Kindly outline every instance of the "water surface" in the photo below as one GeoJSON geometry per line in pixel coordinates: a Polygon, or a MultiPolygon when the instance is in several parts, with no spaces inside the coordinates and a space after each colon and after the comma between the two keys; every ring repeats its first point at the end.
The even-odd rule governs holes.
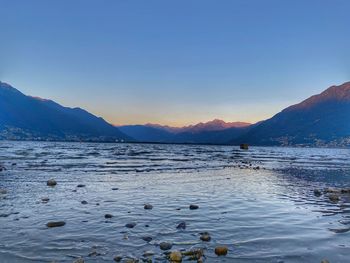
{"type": "Polygon", "coordinates": [[[124,257],[143,258],[144,251],[153,251],[155,256],[149,257],[155,262],[167,262],[158,244],[163,241],[172,242],[174,250],[204,249],[206,262],[320,262],[323,258],[333,262],[350,262],[350,195],[342,194],[339,202],[331,202],[326,194],[316,197],[313,189],[323,189],[327,187],[350,187],[350,151],[346,149],[283,148],[253,147],[247,152],[230,146],[70,143],[36,142],[4,142],[0,143],[0,163],[8,169],[0,173],[0,187],[9,193],[0,195],[0,262],[71,262],[82,256],[86,262],[111,262],[116,254],[124,257]],[[228,256],[219,258],[213,253],[216,245],[226,245],[229,249],[228,256]],[[46,227],[46,222],[57,220],[66,222],[66,226],[50,229],[46,227]],[[203,242],[199,240],[200,232],[208,231],[213,239],[209,242],[203,242]],[[45,182],[53,177],[58,183],[56,187],[48,187],[45,182]],[[188,227],[184,230],[175,228],[183,220],[188,227]],[[125,228],[125,224],[132,222],[138,224],[132,229],[125,228]],[[143,209],[145,202],[154,205],[152,210],[143,209]],[[189,210],[189,204],[198,204],[199,210],[189,210]],[[144,236],[153,237],[151,242],[143,241],[144,236]],[[106,213],[114,215],[112,219],[104,219],[106,213]],[[40,200],[45,197],[51,198],[46,204],[40,200]],[[82,183],[86,187],[76,187],[82,183]]]}

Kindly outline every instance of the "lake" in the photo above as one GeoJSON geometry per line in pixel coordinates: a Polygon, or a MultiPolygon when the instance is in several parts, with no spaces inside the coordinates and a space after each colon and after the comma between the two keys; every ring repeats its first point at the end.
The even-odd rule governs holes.
{"type": "MultiPolygon", "coordinates": [[[[0,172],[0,262],[72,262],[79,258],[84,258],[85,262],[112,262],[117,255],[125,262],[138,259],[142,262],[167,262],[167,252],[160,249],[160,242],[167,242],[172,245],[171,251],[186,251],[202,249],[204,262],[320,262],[326,259],[330,262],[350,262],[350,194],[339,190],[350,187],[350,149],[289,148],[275,147],[252,147],[246,151],[233,146],[80,143],[50,142],[20,142],[0,141],[0,164],[7,169],[0,172]],[[216,246],[225,246],[229,249],[227,255],[218,257],[214,252],[216,246]],[[45,226],[49,221],[65,221],[65,226],[51,228],[45,226]],[[211,238],[208,243],[200,239],[202,232],[208,232],[211,238]],[[48,179],[55,179],[58,184],[53,187],[47,186],[48,179]],[[144,209],[144,204],[151,204],[153,209],[144,209]],[[190,210],[189,205],[198,205],[198,209],[190,210]],[[125,224],[133,224],[134,228],[128,228],[125,224]]],[[[183,263],[191,258],[183,256],[183,263]]]]}

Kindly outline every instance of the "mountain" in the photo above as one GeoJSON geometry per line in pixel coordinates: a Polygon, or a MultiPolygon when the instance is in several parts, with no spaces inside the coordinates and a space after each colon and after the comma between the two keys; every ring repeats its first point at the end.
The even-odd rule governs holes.
{"type": "Polygon", "coordinates": [[[155,128],[159,128],[174,133],[183,133],[181,132],[197,133],[213,131],[218,131],[227,129],[232,128],[240,128],[247,127],[251,125],[250,123],[242,122],[226,122],[222,120],[216,119],[214,119],[214,120],[206,122],[201,122],[197,124],[194,125],[190,125],[182,127],[176,127],[164,126],[157,124],[148,124],[144,125],[147,126],[155,128]]]}
{"type": "Polygon", "coordinates": [[[0,82],[0,139],[40,139],[49,140],[102,141],[131,140],[131,138],[121,132],[116,128],[101,118],[97,117],[86,111],[80,108],[70,108],[62,106],[53,101],[34,97],[27,96],[22,93],[8,84],[0,82]]]}
{"type": "Polygon", "coordinates": [[[298,104],[289,107],[267,120],[262,122],[251,129],[245,134],[231,141],[232,143],[236,144],[244,142],[255,145],[300,145],[323,146],[346,146],[350,145],[350,82],[337,86],[332,86],[323,92],[307,99],[298,104]]]}
{"type": "Polygon", "coordinates": [[[218,119],[204,123],[199,123],[195,125],[180,127],[163,126],[158,124],[134,125],[122,126],[118,127],[121,131],[139,141],[144,142],[180,143],[193,143],[224,144],[236,137],[241,135],[249,129],[250,123],[238,122],[227,123],[218,119]]]}
{"type": "Polygon", "coordinates": [[[212,121],[181,127],[162,126],[157,124],[131,125],[116,127],[80,108],[70,108],[62,106],[53,101],[25,95],[8,84],[0,82],[0,139],[55,140],[90,141],[112,141],[119,140],[147,142],[178,143],[227,144],[236,144],[247,143],[253,145],[277,145],[330,146],[350,146],[350,82],[337,86],[332,86],[321,93],[305,100],[298,104],[288,107],[269,119],[252,125],[244,122],[226,122],[216,119],[212,121]]]}
{"type": "Polygon", "coordinates": [[[216,119],[213,120],[208,122],[202,123],[203,122],[193,125],[186,126],[181,128],[181,132],[200,133],[204,132],[217,131],[225,130],[231,128],[242,128],[247,127],[251,125],[250,123],[242,122],[226,122],[222,120],[216,119]]]}
{"type": "Polygon", "coordinates": [[[246,133],[250,128],[250,126],[243,127],[234,127],[225,129],[217,130],[212,130],[208,131],[206,130],[198,132],[183,132],[175,134],[173,138],[173,142],[178,143],[189,143],[212,144],[228,144],[232,140],[246,133]]]}

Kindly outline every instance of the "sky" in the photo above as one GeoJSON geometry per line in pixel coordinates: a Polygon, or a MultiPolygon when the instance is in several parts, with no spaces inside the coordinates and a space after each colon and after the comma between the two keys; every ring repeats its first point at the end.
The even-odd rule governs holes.
{"type": "Polygon", "coordinates": [[[268,118],[289,105],[294,104],[335,84],[340,84],[350,80],[350,1],[346,0],[219,0],[73,0],[0,0],[0,80],[8,83],[26,94],[50,99],[69,107],[82,107],[114,124],[133,124],[156,123],[178,126],[219,118],[228,121],[243,121],[254,122],[268,118]]]}

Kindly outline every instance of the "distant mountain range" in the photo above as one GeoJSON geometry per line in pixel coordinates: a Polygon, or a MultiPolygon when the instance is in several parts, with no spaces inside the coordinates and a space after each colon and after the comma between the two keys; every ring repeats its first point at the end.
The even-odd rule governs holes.
{"type": "Polygon", "coordinates": [[[182,127],[178,127],[164,126],[157,124],[146,124],[145,126],[153,127],[156,128],[160,128],[174,133],[187,132],[196,133],[213,131],[217,131],[226,129],[231,128],[241,128],[246,127],[251,125],[251,123],[243,122],[226,122],[222,120],[216,119],[214,119],[214,120],[206,122],[201,122],[197,124],[182,127]]]}
{"type": "Polygon", "coordinates": [[[156,124],[136,125],[119,126],[118,129],[139,141],[146,142],[178,143],[224,144],[245,133],[249,128],[251,124],[243,122],[229,122],[229,123],[217,119],[204,123],[199,123],[195,125],[191,125],[182,127],[176,127],[164,126],[156,124]]]}
{"type": "Polygon", "coordinates": [[[170,143],[234,144],[247,143],[253,145],[280,145],[325,146],[350,146],[350,82],[337,86],[332,86],[320,94],[311,97],[298,104],[289,107],[267,120],[253,124],[242,122],[226,122],[217,119],[204,123],[181,127],[164,126],[157,124],[114,126],[80,108],[69,108],[61,106],[53,101],[27,96],[7,84],[0,82],[0,139],[26,139],[92,141],[128,141],[170,143]]]}
{"type": "Polygon", "coordinates": [[[332,86],[320,94],[311,97],[298,104],[289,107],[267,120],[259,122],[253,125],[246,123],[226,123],[220,120],[180,128],[176,128],[151,124],[143,125],[135,125],[119,127],[120,130],[140,141],[159,142],[211,143],[216,144],[236,144],[247,143],[253,145],[278,145],[325,146],[350,146],[350,82],[337,86],[332,86]]]}
{"type": "Polygon", "coordinates": [[[128,140],[132,140],[130,137],[121,132],[116,128],[102,119],[93,115],[82,109],[78,108],[72,108],[64,107],[50,100],[27,96],[6,83],[0,82],[0,139],[43,140],[61,140],[84,141],[105,141],[128,140]]]}

